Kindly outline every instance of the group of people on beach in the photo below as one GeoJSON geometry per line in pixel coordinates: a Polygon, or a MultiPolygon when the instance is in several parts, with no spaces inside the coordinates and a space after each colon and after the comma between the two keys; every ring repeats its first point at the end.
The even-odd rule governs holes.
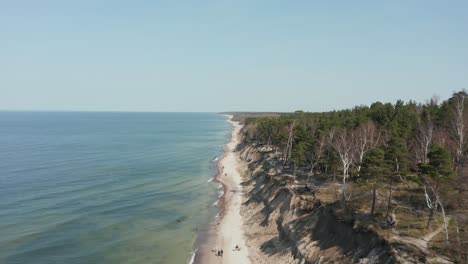
{"type": "Polygon", "coordinates": [[[222,257],[224,252],[223,252],[222,248],[221,250],[214,250],[216,251],[215,255],[218,256],[222,257]]]}
{"type": "MultiPolygon", "coordinates": [[[[216,249],[214,249],[211,251],[215,253],[215,256],[219,256],[222,257],[224,253],[225,252],[221,249],[222,250],[219,250],[215,248],[216,249]]],[[[242,249],[237,245],[236,245],[233,250],[234,251],[239,251],[242,249]]]]}

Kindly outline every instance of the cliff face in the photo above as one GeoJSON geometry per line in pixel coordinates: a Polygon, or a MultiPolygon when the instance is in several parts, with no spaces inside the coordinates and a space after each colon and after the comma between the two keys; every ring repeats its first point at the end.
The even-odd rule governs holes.
{"type": "Polygon", "coordinates": [[[312,177],[313,187],[297,186],[291,173],[281,170],[273,152],[267,148],[250,145],[239,146],[240,159],[244,161],[245,169],[243,174],[245,198],[244,205],[241,209],[244,221],[248,243],[251,249],[252,263],[394,263],[426,263],[431,261],[419,251],[401,244],[391,244],[377,234],[372,225],[362,224],[358,217],[342,212],[337,202],[337,184],[317,177],[312,177]]]}

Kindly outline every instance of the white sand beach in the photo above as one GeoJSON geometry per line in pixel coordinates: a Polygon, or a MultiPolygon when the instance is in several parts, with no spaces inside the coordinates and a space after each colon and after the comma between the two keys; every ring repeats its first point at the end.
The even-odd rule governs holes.
{"type": "Polygon", "coordinates": [[[195,263],[214,264],[249,264],[248,249],[246,246],[243,228],[243,221],[240,212],[242,197],[241,176],[239,170],[240,163],[238,155],[235,150],[240,141],[239,132],[242,127],[239,123],[228,120],[233,126],[231,141],[225,145],[225,153],[219,164],[219,168],[220,172],[217,179],[223,185],[225,193],[221,200],[220,217],[220,221],[213,226],[215,230],[204,246],[198,250],[195,263]],[[223,249],[223,256],[216,256],[213,248],[219,250],[223,249]],[[234,250],[236,246],[240,247],[240,250],[234,250]]]}

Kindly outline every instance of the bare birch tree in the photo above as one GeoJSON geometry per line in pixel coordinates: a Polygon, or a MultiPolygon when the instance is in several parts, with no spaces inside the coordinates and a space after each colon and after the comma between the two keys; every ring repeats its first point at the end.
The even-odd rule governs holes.
{"type": "Polygon", "coordinates": [[[355,135],[356,135],[356,146],[357,160],[356,162],[357,176],[359,176],[361,171],[363,161],[365,156],[369,151],[377,146],[379,142],[380,138],[380,133],[373,122],[370,120],[364,123],[357,127],[355,135]]]}
{"type": "Polygon", "coordinates": [[[314,169],[316,168],[323,156],[325,149],[327,141],[325,136],[323,135],[322,135],[318,137],[316,145],[314,149],[313,156],[312,154],[311,173],[313,174],[314,169]]]}
{"type": "Polygon", "coordinates": [[[428,162],[427,155],[429,152],[432,141],[433,136],[434,126],[431,114],[428,110],[419,105],[417,108],[417,130],[415,134],[414,154],[417,162],[424,164],[428,162]]]}
{"type": "Polygon", "coordinates": [[[354,150],[354,146],[355,140],[354,133],[348,129],[338,129],[335,136],[333,141],[331,143],[333,147],[338,154],[342,167],[343,171],[342,194],[342,205],[345,206],[346,198],[346,185],[350,167],[353,164],[355,155],[354,150]]]}
{"type": "Polygon", "coordinates": [[[441,209],[443,218],[447,245],[449,241],[448,230],[448,220],[446,215],[444,206],[441,200],[441,195],[444,189],[444,183],[450,176],[453,172],[450,165],[450,156],[448,151],[444,146],[433,144],[428,155],[429,160],[429,164],[423,164],[420,166],[424,182],[424,189],[427,206],[430,210],[427,226],[430,230],[434,215],[437,210],[437,204],[441,209]],[[428,189],[432,192],[433,196],[432,200],[428,190],[428,189]]]}
{"type": "Polygon", "coordinates": [[[431,182],[427,177],[425,179],[424,177],[425,183],[424,190],[427,207],[429,208],[430,212],[426,228],[431,230],[431,225],[434,218],[434,216],[438,206],[441,208],[442,215],[444,223],[444,228],[446,237],[446,241],[447,245],[449,242],[448,225],[448,221],[443,204],[441,201],[439,191],[439,186],[441,186],[437,183],[435,183],[431,182]],[[436,202],[432,201],[432,200],[427,188],[428,185],[434,197],[435,201],[436,202]]]}
{"type": "Polygon", "coordinates": [[[465,127],[464,112],[465,99],[467,95],[464,90],[454,95],[453,99],[454,113],[454,117],[452,121],[452,127],[454,131],[454,137],[456,141],[457,145],[457,150],[456,154],[457,158],[457,166],[458,176],[461,177],[461,171],[463,163],[463,152],[465,144],[466,139],[465,138],[466,131],[465,127]]]}
{"type": "Polygon", "coordinates": [[[323,156],[327,142],[327,139],[325,135],[320,135],[317,139],[314,150],[312,154],[311,163],[311,168],[306,181],[306,187],[308,187],[308,183],[310,178],[314,173],[314,170],[319,163],[323,156]]]}
{"type": "Polygon", "coordinates": [[[285,158],[284,161],[285,163],[290,159],[292,150],[293,142],[293,132],[296,120],[292,120],[294,121],[289,125],[288,132],[288,140],[286,148],[285,158]]]}

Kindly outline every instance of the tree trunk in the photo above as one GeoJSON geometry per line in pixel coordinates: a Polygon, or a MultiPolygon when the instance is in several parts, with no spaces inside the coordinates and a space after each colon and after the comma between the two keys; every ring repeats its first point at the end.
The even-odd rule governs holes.
{"type": "Polygon", "coordinates": [[[434,218],[434,214],[437,209],[437,203],[433,204],[427,191],[427,186],[425,186],[424,189],[427,206],[429,208],[429,212],[428,221],[426,227],[426,229],[431,230],[432,228],[432,222],[434,218]]]}
{"type": "Polygon", "coordinates": [[[465,123],[464,116],[465,94],[461,94],[454,97],[455,116],[453,121],[453,127],[456,133],[457,147],[457,164],[458,170],[457,168],[458,177],[460,177],[462,172],[463,156],[463,151],[465,144],[465,123]]]}
{"type": "Polygon", "coordinates": [[[288,146],[286,146],[283,151],[282,153],[283,163],[284,164],[286,164],[288,155],[288,146]]]}
{"type": "Polygon", "coordinates": [[[342,208],[345,209],[346,207],[346,178],[347,172],[345,168],[344,167],[343,175],[342,192],[342,208]]]}
{"type": "Polygon", "coordinates": [[[372,204],[371,209],[371,216],[375,215],[374,214],[375,205],[376,199],[376,189],[374,185],[373,192],[372,204]]]}
{"type": "Polygon", "coordinates": [[[442,214],[444,222],[444,226],[446,237],[446,243],[448,246],[449,242],[448,225],[448,223],[444,208],[440,201],[439,202],[439,203],[441,207],[442,214]]]}
{"type": "Polygon", "coordinates": [[[434,194],[436,197],[437,203],[440,205],[442,213],[444,223],[444,227],[446,236],[446,243],[448,246],[449,242],[448,225],[447,219],[443,205],[439,198],[438,192],[435,192],[437,191],[433,189],[434,194]]]}
{"type": "Polygon", "coordinates": [[[458,258],[461,259],[461,243],[459,229],[458,221],[456,218],[456,231],[457,235],[458,249],[458,258]]]}
{"type": "Polygon", "coordinates": [[[389,185],[389,193],[387,207],[386,217],[388,217],[390,212],[391,207],[392,191],[392,183],[393,179],[391,177],[389,185]]]}
{"type": "Polygon", "coordinates": [[[297,171],[296,163],[294,160],[293,165],[294,166],[293,175],[294,183],[297,183],[296,175],[297,171]]]}
{"type": "Polygon", "coordinates": [[[434,217],[434,213],[435,207],[431,207],[433,208],[430,208],[428,220],[427,224],[426,229],[431,230],[432,228],[432,222],[434,217]]]}
{"type": "Polygon", "coordinates": [[[462,177],[463,175],[462,176],[463,168],[463,162],[464,161],[460,160],[458,166],[458,171],[457,169],[458,177],[462,177]]]}
{"type": "Polygon", "coordinates": [[[308,190],[309,186],[308,188],[308,183],[310,179],[310,178],[313,174],[313,166],[311,166],[311,169],[309,173],[308,174],[306,181],[306,187],[308,190]]]}

